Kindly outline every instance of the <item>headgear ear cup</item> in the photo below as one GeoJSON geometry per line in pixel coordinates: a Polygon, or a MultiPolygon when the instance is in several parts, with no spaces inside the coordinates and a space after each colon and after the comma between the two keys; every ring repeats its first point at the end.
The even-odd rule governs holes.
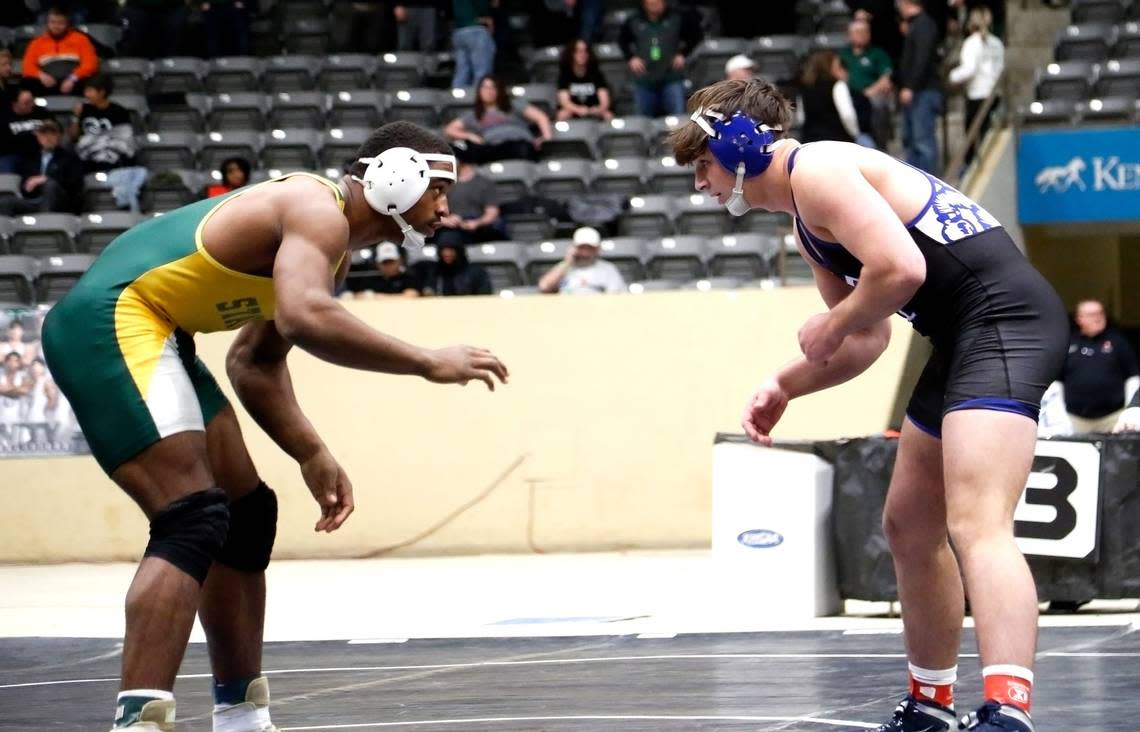
{"type": "Polygon", "coordinates": [[[456,178],[456,161],[453,155],[422,153],[407,147],[395,147],[385,150],[374,158],[360,158],[359,162],[367,165],[363,175],[355,178],[362,185],[364,198],[373,209],[396,220],[405,236],[405,242],[423,246],[423,237],[404,221],[401,215],[411,209],[427,191],[432,178],[442,178],[454,182],[456,178]],[[449,170],[430,168],[429,162],[447,162],[450,166],[449,170]]]}
{"type": "Polygon", "coordinates": [[[743,180],[759,175],[770,166],[773,156],[772,146],[777,140],[776,134],[780,129],[759,123],[739,110],[727,118],[719,112],[698,108],[690,118],[709,136],[708,148],[718,162],[727,170],[737,175],[732,197],[724,204],[731,215],[737,216],[744,215],[750,208],[743,196],[743,180]]]}

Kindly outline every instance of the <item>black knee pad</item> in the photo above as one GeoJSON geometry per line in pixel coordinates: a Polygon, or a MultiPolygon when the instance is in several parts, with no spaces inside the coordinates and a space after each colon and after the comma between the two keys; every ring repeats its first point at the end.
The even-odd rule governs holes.
{"type": "Polygon", "coordinates": [[[216,560],[223,564],[245,572],[260,572],[265,570],[269,562],[275,539],[278,508],[275,492],[261,481],[257,488],[229,504],[230,516],[229,532],[216,560]]]}
{"type": "Polygon", "coordinates": [[[192,494],[173,502],[155,515],[150,524],[150,538],[144,556],[162,558],[188,574],[201,585],[226,538],[230,519],[226,495],[221,489],[212,488],[192,494]]]}

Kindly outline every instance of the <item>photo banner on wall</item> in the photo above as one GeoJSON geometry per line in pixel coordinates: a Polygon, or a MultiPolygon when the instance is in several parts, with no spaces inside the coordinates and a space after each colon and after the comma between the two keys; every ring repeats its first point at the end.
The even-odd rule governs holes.
{"type": "Polygon", "coordinates": [[[1018,143],[1018,199],[1020,224],[1081,223],[1140,220],[1140,126],[1071,130],[1021,131],[1018,143]]]}
{"type": "Polygon", "coordinates": [[[89,450],[70,405],[54,383],[44,361],[40,346],[41,327],[48,307],[0,310],[0,356],[4,360],[0,366],[0,458],[87,454],[89,450]]]}

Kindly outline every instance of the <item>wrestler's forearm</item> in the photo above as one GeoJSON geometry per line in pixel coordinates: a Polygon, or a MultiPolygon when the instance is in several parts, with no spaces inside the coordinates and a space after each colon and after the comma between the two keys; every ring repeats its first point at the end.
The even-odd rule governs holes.
{"type": "Polygon", "coordinates": [[[862,373],[873,364],[886,349],[890,336],[890,321],[883,320],[874,326],[847,336],[836,353],[823,364],[811,364],[801,356],[779,369],[774,377],[791,399],[826,389],[848,381],[862,373]]]}

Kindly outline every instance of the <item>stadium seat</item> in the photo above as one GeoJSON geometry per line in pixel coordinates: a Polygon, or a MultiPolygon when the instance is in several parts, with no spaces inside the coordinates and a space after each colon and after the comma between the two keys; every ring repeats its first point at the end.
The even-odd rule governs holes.
{"type": "Polygon", "coordinates": [[[631,294],[643,294],[649,292],[655,292],[675,290],[679,289],[682,283],[676,280],[662,279],[652,279],[650,280],[643,280],[629,284],[628,289],[631,294]]]}
{"type": "Polygon", "coordinates": [[[269,102],[265,94],[258,92],[227,92],[210,96],[209,101],[209,111],[207,117],[207,125],[210,130],[219,131],[242,130],[264,130],[266,117],[269,109],[269,102]]]}
{"type": "Polygon", "coordinates": [[[505,288],[524,285],[523,272],[524,254],[523,245],[509,241],[498,241],[480,244],[473,244],[466,247],[467,260],[482,266],[491,278],[493,289],[497,292],[505,288]]]}
{"type": "Polygon", "coordinates": [[[551,217],[543,212],[523,214],[504,214],[503,218],[511,239],[520,242],[530,242],[547,240],[554,235],[555,227],[551,217]]]}
{"type": "Polygon", "coordinates": [[[1078,103],[1076,111],[1078,116],[1082,122],[1124,123],[1134,121],[1137,114],[1136,98],[1132,96],[1125,97],[1109,97],[1086,100],[1078,103]]]}
{"type": "Polygon", "coordinates": [[[83,196],[83,210],[88,211],[115,210],[117,206],[106,172],[87,173],[84,177],[83,196]]]}
{"type": "Polygon", "coordinates": [[[715,277],[732,277],[748,280],[764,278],[772,276],[772,262],[776,257],[782,242],[782,236],[748,233],[741,233],[711,237],[705,242],[709,273],[715,277]]]}
{"type": "Polygon", "coordinates": [[[513,99],[535,105],[553,120],[558,108],[557,89],[553,84],[529,83],[531,84],[513,85],[508,89],[513,99]]]}
{"type": "Polygon", "coordinates": [[[315,86],[316,70],[320,69],[320,62],[315,56],[301,55],[279,55],[266,58],[262,76],[262,83],[266,92],[299,91],[313,90],[315,86]]]}
{"type": "Polygon", "coordinates": [[[630,82],[630,73],[627,62],[619,46],[615,43],[594,43],[594,52],[598,61],[599,67],[609,86],[615,112],[631,106],[632,96],[632,86],[630,82]]]}
{"type": "Polygon", "coordinates": [[[388,89],[415,88],[423,85],[427,64],[427,60],[425,54],[405,51],[397,53],[384,53],[377,60],[372,76],[373,85],[379,89],[388,89]]]}
{"type": "Polygon", "coordinates": [[[208,61],[205,83],[206,90],[215,94],[226,92],[246,92],[261,91],[260,80],[263,67],[262,60],[250,56],[231,56],[212,59],[208,61]]]}
{"type": "Polygon", "coordinates": [[[670,115],[660,118],[655,118],[651,124],[650,147],[649,156],[653,157],[672,156],[673,152],[666,142],[666,138],[670,132],[688,119],[670,115]]]}
{"type": "Polygon", "coordinates": [[[171,56],[154,61],[148,83],[147,94],[157,94],[187,92],[202,92],[204,88],[204,81],[207,71],[207,64],[201,59],[193,57],[177,57],[171,56]]]}
{"type": "Polygon", "coordinates": [[[563,159],[559,160],[548,160],[536,165],[533,187],[536,194],[551,197],[567,197],[586,193],[589,189],[591,174],[591,162],[579,159],[563,159]]]}
{"type": "Polygon", "coordinates": [[[798,77],[804,45],[799,36],[791,35],[774,35],[757,38],[748,49],[747,54],[756,64],[757,73],[763,77],[778,83],[792,81],[798,77]]]}
{"type": "Polygon", "coordinates": [[[528,63],[531,78],[535,83],[555,84],[558,79],[560,66],[561,46],[546,46],[532,50],[528,63]]]}
{"type": "Polygon", "coordinates": [[[676,231],[680,234],[691,234],[707,236],[729,233],[732,225],[731,217],[726,215],[722,205],[705,193],[693,193],[676,199],[675,209],[676,213],[675,220],[676,231]]]}
{"type": "Polygon", "coordinates": [[[137,156],[139,163],[153,171],[182,168],[195,168],[201,144],[200,136],[194,133],[181,131],[150,132],[140,138],[137,156]]]}
{"type": "Polygon", "coordinates": [[[1115,24],[1124,19],[1127,9],[1133,0],[1072,0],[1071,7],[1072,22],[1076,24],[1093,23],[1102,23],[1115,24]]]}
{"type": "Polygon", "coordinates": [[[390,94],[388,105],[389,109],[387,117],[388,121],[405,120],[428,127],[435,127],[438,121],[439,111],[445,100],[445,93],[439,90],[424,88],[415,88],[411,89],[401,89],[390,94]]]}
{"type": "Polygon", "coordinates": [[[679,289],[685,290],[706,291],[712,291],[735,290],[742,286],[746,280],[744,278],[732,277],[708,277],[689,281],[682,284],[679,289]]]}
{"type": "Polygon", "coordinates": [[[529,194],[535,175],[535,164],[529,161],[517,160],[507,160],[490,163],[481,169],[481,173],[495,183],[496,193],[500,202],[518,200],[529,194]]]}
{"type": "Polygon", "coordinates": [[[262,132],[255,130],[228,130],[224,131],[212,131],[202,137],[202,146],[199,153],[199,167],[209,171],[218,167],[223,160],[232,157],[242,157],[251,162],[257,160],[263,143],[262,132]]]}
{"type": "Polygon", "coordinates": [[[843,0],[831,0],[820,5],[816,15],[816,28],[819,33],[827,34],[834,33],[846,33],[847,27],[851,20],[852,15],[851,10],[843,0]]]}
{"type": "Polygon", "coordinates": [[[145,96],[136,94],[121,94],[116,91],[114,95],[113,100],[127,109],[131,116],[131,123],[135,130],[145,130],[148,122],[149,111],[149,107],[145,96]]]}
{"type": "Polygon", "coordinates": [[[13,28],[6,26],[0,26],[0,47],[9,47],[12,43],[15,36],[15,32],[13,28]]]}
{"type": "MultiPolygon", "coordinates": [[[[1119,26],[1115,43],[1112,50],[1112,56],[1119,59],[1140,57],[1140,22],[1130,22],[1119,26]]],[[[1140,2],[1134,2],[1133,9],[1140,9],[1140,2]]]]}
{"type": "Polygon", "coordinates": [[[699,88],[724,78],[724,67],[727,60],[733,56],[745,53],[748,42],[740,38],[706,38],[699,43],[690,56],[691,63],[688,72],[688,76],[692,81],[694,88],[699,88]]]}
{"type": "Polygon", "coordinates": [[[601,257],[615,265],[627,283],[645,278],[645,242],[639,238],[633,237],[604,238],[600,243],[601,257]]]}
{"type": "Polygon", "coordinates": [[[739,233],[762,233],[782,235],[790,231],[792,225],[791,218],[788,214],[760,209],[753,209],[740,217],[734,217],[734,230],[739,233]]]}
{"type": "Polygon", "coordinates": [[[372,132],[370,128],[332,128],[323,133],[319,160],[321,167],[340,169],[346,162],[354,160],[359,147],[368,139],[372,132]]]}
{"type": "Polygon", "coordinates": [[[46,257],[39,261],[36,282],[36,296],[38,301],[42,303],[56,302],[70,290],[91,265],[95,257],[89,254],[66,254],[46,257]]]}
{"type": "Polygon", "coordinates": [[[74,238],[78,227],[77,219],[73,214],[59,213],[37,213],[39,214],[18,216],[12,219],[12,228],[9,240],[9,249],[14,254],[24,254],[32,256],[40,256],[75,252],[74,238]]]}
{"type": "Polygon", "coordinates": [[[170,169],[152,173],[143,188],[142,207],[144,211],[166,212],[197,200],[201,197],[209,175],[190,169],[170,169]]]}
{"type": "Polygon", "coordinates": [[[1044,69],[1040,69],[1037,74],[1036,95],[1040,100],[1055,99],[1079,100],[1086,99],[1096,77],[1096,67],[1092,62],[1084,60],[1074,60],[1070,61],[1049,63],[1044,69]]]}
{"type": "Polygon", "coordinates": [[[98,254],[116,237],[142,220],[141,215],[129,212],[112,210],[89,213],[79,217],[76,238],[77,249],[80,253],[93,254],[98,254]]]}
{"type": "Polygon", "coordinates": [[[264,136],[264,145],[261,150],[260,157],[263,167],[282,171],[303,170],[313,170],[317,165],[317,160],[321,142],[321,136],[318,130],[310,128],[273,129],[264,136]]]}
{"type": "Polygon", "coordinates": [[[102,57],[107,55],[114,56],[123,35],[123,29],[121,25],[105,23],[83,23],[75,27],[90,37],[102,57]],[[108,54],[102,51],[100,47],[111,53],[108,54]]]}
{"type": "Polygon", "coordinates": [[[300,128],[304,127],[321,128],[325,126],[328,104],[328,95],[318,91],[283,91],[269,96],[269,123],[271,127],[287,127],[300,128]]]}
{"type": "Polygon", "coordinates": [[[597,193],[611,193],[632,196],[647,192],[646,187],[646,164],[642,157],[617,157],[595,162],[592,175],[593,181],[592,190],[597,193]]]}
{"type": "Polygon", "coordinates": [[[13,173],[0,173],[0,197],[9,196],[21,196],[20,183],[21,185],[21,175],[13,173]]]}
{"type": "Polygon", "coordinates": [[[704,236],[667,236],[660,238],[646,240],[645,248],[647,259],[647,271],[650,278],[657,279],[669,279],[684,282],[703,277],[705,273],[705,259],[704,236]]]}
{"type": "Polygon", "coordinates": [[[153,62],[147,59],[130,57],[121,57],[102,60],[101,71],[112,79],[116,95],[131,94],[142,95],[146,93],[153,62]]]}
{"type": "Polygon", "coordinates": [[[602,28],[601,32],[603,40],[609,42],[617,42],[621,27],[635,11],[632,7],[614,7],[606,11],[603,17],[602,28]]]}
{"type": "Polygon", "coordinates": [[[13,226],[13,221],[10,217],[0,215],[0,254],[10,254],[10,238],[13,226]]]}
{"type": "Polygon", "coordinates": [[[31,306],[35,301],[33,284],[37,269],[36,261],[33,257],[18,255],[0,255],[0,303],[15,306],[31,306]]]}
{"type": "Polygon", "coordinates": [[[39,26],[31,24],[17,26],[12,28],[12,35],[9,48],[15,58],[22,58],[30,41],[43,32],[43,29],[39,26]]]}
{"type": "Polygon", "coordinates": [[[1055,58],[1059,61],[1082,60],[1098,62],[1106,59],[1114,39],[1113,26],[1099,23],[1089,23],[1078,25],[1071,25],[1060,32],[1055,48],[1055,58]]]}
{"type": "Polygon", "coordinates": [[[209,97],[203,93],[172,94],[156,96],[150,107],[147,119],[147,129],[158,133],[173,132],[188,132],[197,133],[205,131],[205,121],[209,108],[209,97]]]}
{"type": "Polygon", "coordinates": [[[573,158],[593,159],[595,155],[596,143],[598,135],[598,124],[595,120],[575,119],[553,123],[553,138],[542,145],[541,154],[544,159],[573,158]]]}
{"type": "Polygon", "coordinates": [[[1068,124],[1072,122],[1075,116],[1075,106],[1073,100],[1063,99],[1052,99],[1054,100],[1035,101],[1018,109],[1018,118],[1021,124],[1026,126],[1045,125],[1068,124]]]}
{"type": "Polygon", "coordinates": [[[36,97],[35,102],[36,106],[50,113],[61,126],[62,130],[67,130],[74,115],[75,107],[82,103],[83,98],[75,96],[61,96],[54,95],[45,97],[36,97]]]}
{"type": "Polygon", "coordinates": [[[812,51],[821,50],[828,50],[838,52],[848,45],[846,32],[827,32],[817,34],[810,39],[810,47],[812,51]]]}
{"type": "Polygon", "coordinates": [[[283,38],[286,51],[290,54],[307,54],[320,56],[328,53],[330,40],[330,25],[328,19],[321,17],[290,17],[285,21],[283,38]]]}
{"type": "Polygon", "coordinates": [[[384,92],[371,89],[362,89],[358,90],[342,90],[329,95],[330,104],[328,118],[328,125],[339,127],[377,127],[382,123],[387,96],[384,92]]]}
{"type": "Polygon", "coordinates": [[[528,282],[536,286],[541,277],[554,265],[565,258],[568,249],[573,241],[569,239],[556,239],[541,241],[525,246],[525,271],[528,282]]]}
{"type": "Polygon", "coordinates": [[[682,195],[692,193],[694,189],[694,182],[693,171],[687,167],[679,166],[671,155],[661,158],[648,160],[646,168],[648,189],[653,193],[682,195]]]}
{"type": "Polygon", "coordinates": [[[1140,57],[1135,58],[1115,59],[1104,62],[1101,66],[1093,94],[1098,97],[1140,97],[1140,57]]]}
{"type": "Polygon", "coordinates": [[[616,117],[599,125],[597,146],[599,155],[606,158],[616,158],[634,156],[644,157],[648,152],[650,139],[652,132],[652,124],[649,118],[638,116],[616,117]]]}
{"type": "Polygon", "coordinates": [[[672,197],[661,195],[646,195],[631,198],[629,211],[619,221],[619,230],[622,236],[634,236],[649,239],[668,235],[673,232],[672,215],[674,202],[672,197]]]}
{"type": "Polygon", "coordinates": [[[365,89],[370,87],[378,59],[373,55],[352,53],[353,54],[335,54],[327,56],[322,60],[317,80],[320,88],[326,92],[365,89]]]}

